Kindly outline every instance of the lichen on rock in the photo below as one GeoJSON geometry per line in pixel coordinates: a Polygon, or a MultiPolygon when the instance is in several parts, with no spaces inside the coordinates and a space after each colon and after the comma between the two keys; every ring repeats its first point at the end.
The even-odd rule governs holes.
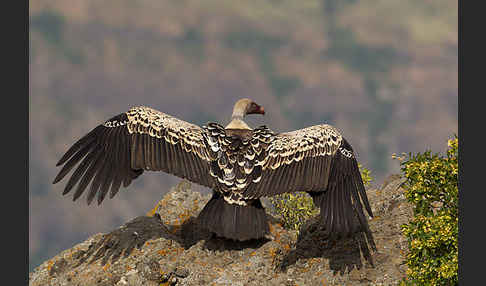
{"type": "Polygon", "coordinates": [[[327,240],[316,216],[302,225],[300,232],[284,229],[278,218],[268,213],[273,240],[266,240],[239,242],[214,237],[198,226],[195,218],[210,197],[191,190],[190,182],[184,181],[170,190],[147,215],[135,218],[109,233],[93,235],[85,241],[46,261],[29,274],[29,285],[209,285],[335,285],[396,285],[405,275],[404,260],[407,244],[400,231],[400,225],[407,222],[412,213],[400,187],[401,179],[397,175],[389,177],[380,189],[368,189],[367,193],[375,215],[369,222],[377,247],[377,252],[367,252],[360,236],[332,243],[327,240]]]}

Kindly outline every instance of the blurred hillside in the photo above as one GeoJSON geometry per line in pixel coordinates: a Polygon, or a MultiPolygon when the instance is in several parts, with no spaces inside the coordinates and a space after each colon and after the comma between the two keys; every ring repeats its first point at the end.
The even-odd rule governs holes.
{"type": "Polygon", "coordinates": [[[212,121],[227,122],[234,102],[241,97],[251,97],[266,108],[267,115],[248,119],[252,125],[266,124],[275,131],[287,131],[327,122],[340,129],[358,154],[359,161],[371,171],[377,182],[398,170],[398,164],[391,160],[391,153],[418,152],[427,149],[442,151],[443,142],[457,131],[458,48],[457,1],[338,0],[314,1],[269,0],[265,1],[180,0],[174,1],[77,1],[43,0],[30,2],[30,61],[29,68],[30,156],[29,189],[30,221],[29,226],[30,270],[44,260],[98,232],[106,232],[136,216],[145,214],[178,179],[167,174],[145,174],[111,200],[105,201],[102,206],[87,206],[83,199],[75,203],[60,194],[66,182],[53,186],[51,182],[57,173],[56,162],[72,143],[104,120],[137,105],[147,105],[196,124],[212,121]]]}

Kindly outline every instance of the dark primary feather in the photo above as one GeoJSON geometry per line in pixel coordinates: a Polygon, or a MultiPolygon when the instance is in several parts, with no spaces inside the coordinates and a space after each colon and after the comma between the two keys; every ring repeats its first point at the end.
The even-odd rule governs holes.
{"type": "Polygon", "coordinates": [[[93,130],[86,135],[74,144],[63,156],[58,162],[55,166],[60,166],[76,152],[82,147],[92,142],[97,137],[93,136],[93,133],[96,133],[100,131],[100,127],[98,127],[93,130]]]}
{"type": "MultiPolygon", "coordinates": [[[[377,249],[376,248],[371,232],[369,228],[368,221],[363,211],[362,201],[369,215],[373,216],[365,191],[361,176],[354,156],[350,158],[346,156],[339,149],[332,161],[331,170],[328,187],[324,192],[314,192],[310,193],[314,200],[315,204],[321,208],[321,217],[331,237],[345,237],[357,232],[364,232],[373,249],[377,249]]],[[[343,137],[343,142],[341,148],[352,152],[351,147],[343,137]]]]}
{"type": "Polygon", "coordinates": [[[102,202],[108,193],[110,198],[116,195],[122,185],[126,187],[146,170],[167,172],[205,186],[212,187],[215,181],[209,176],[209,159],[205,157],[202,129],[196,126],[149,108],[139,107],[113,117],[95,128],[72,145],[59,161],[57,165],[63,167],[53,181],[54,184],[62,180],[70,171],[74,170],[63,191],[63,195],[67,194],[78,184],[72,200],[78,199],[89,186],[87,201],[88,205],[97,197],[98,205],[102,202]]]}

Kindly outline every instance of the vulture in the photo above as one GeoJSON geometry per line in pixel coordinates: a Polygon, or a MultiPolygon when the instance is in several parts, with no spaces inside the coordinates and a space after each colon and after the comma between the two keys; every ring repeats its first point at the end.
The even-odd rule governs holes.
{"type": "Polygon", "coordinates": [[[320,220],[331,237],[341,238],[364,232],[370,241],[371,233],[363,208],[363,204],[369,216],[373,216],[352,147],[336,128],[327,124],[317,125],[289,132],[275,133],[264,125],[252,129],[243,119],[250,114],[265,114],[264,108],[248,98],[242,98],[235,103],[230,122],[225,126],[212,122],[200,127],[149,107],[135,107],[110,119],[96,127],[72,145],[56,164],[62,168],[52,183],[57,183],[74,169],[63,191],[63,196],[74,189],[73,201],[79,198],[90,184],[86,197],[88,205],[96,198],[100,205],[107,194],[112,198],[117,194],[121,186],[127,187],[145,171],[162,171],[212,189],[212,197],[199,214],[197,220],[200,225],[216,236],[239,241],[264,238],[270,235],[268,220],[260,198],[291,192],[307,192],[320,209],[320,220]]]}

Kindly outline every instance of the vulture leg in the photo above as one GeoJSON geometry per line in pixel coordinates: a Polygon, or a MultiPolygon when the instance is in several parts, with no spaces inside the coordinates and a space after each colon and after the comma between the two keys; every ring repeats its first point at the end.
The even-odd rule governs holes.
{"type": "Polygon", "coordinates": [[[221,194],[213,191],[213,195],[211,199],[205,206],[198,216],[198,220],[200,225],[218,236],[241,241],[264,238],[269,232],[268,220],[264,209],[259,199],[251,200],[246,201],[246,205],[235,204],[228,203],[221,194]]]}

